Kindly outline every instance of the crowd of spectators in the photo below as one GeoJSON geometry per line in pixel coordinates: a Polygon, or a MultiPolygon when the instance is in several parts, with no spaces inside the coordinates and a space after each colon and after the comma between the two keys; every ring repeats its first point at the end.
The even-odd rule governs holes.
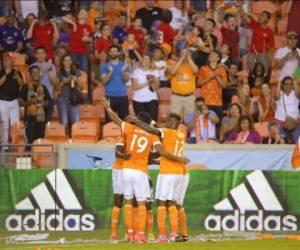
{"type": "Polygon", "coordinates": [[[9,144],[9,127],[20,119],[20,106],[25,108],[24,120],[28,144],[36,139],[44,136],[45,124],[52,119],[54,104],[58,109],[60,123],[66,128],[80,120],[79,106],[85,103],[92,103],[92,91],[97,88],[104,88],[106,98],[110,99],[112,108],[123,120],[130,112],[130,101],[134,112],[147,111],[155,121],[160,122],[160,97],[158,92],[161,87],[171,89],[170,104],[170,112],[175,112],[180,114],[188,132],[187,143],[234,143],[238,144],[253,143],[279,144],[296,142],[300,134],[299,106],[300,90],[300,25],[297,24],[300,13],[300,1],[283,1],[214,0],[208,1],[180,0],[169,1],[149,0],[142,1],[128,0],[110,1],[106,1],[80,0],[16,0],[0,2],[0,56],[1,60],[0,83],[0,118],[1,144],[9,144]],[[262,138],[254,123],[264,123],[270,134],[269,138],[262,138]],[[25,56],[25,67],[14,67],[15,54],[25,56]],[[255,11],[255,5],[260,2],[268,6],[276,6],[276,11],[268,8],[255,11]],[[280,23],[286,22],[284,32],[280,31],[280,23]],[[172,3],[168,8],[160,8],[166,2],[172,3]],[[128,96],[129,88],[133,92],[131,101],[128,96]],[[88,80],[88,86],[84,86],[84,75],[88,80]]]}

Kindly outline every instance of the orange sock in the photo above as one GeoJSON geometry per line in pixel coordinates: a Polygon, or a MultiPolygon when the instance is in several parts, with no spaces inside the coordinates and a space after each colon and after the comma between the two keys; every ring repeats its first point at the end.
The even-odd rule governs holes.
{"type": "Polygon", "coordinates": [[[178,231],[178,212],[176,206],[171,206],[168,208],[170,220],[171,233],[177,233],[178,231]]]}
{"type": "Polygon", "coordinates": [[[157,222],[159,233],[159,235],[164,236],[166,236],[166,207],[164,206],[158,206],[157,211],[157,222]]]}
{"type": "Polygon", "coordinates": [[[147,213],[147,232],[149,233],[153,233],[153,214],[152,210],[148,210],[147,213]]]}
{"type": "Polygon", "coordinates": [[[121,209],[119,207],[113,206],[111,217],[111,234],[116,236],[117,234],[117,229],[119,221],[119,217],[121,209]]]}
{"type": "Polygon", "coordinates": [[[180,208],[182,209],[178,210],[178,218],[179,226],[179,230],[182,235],[187,236],[187,232],[186,217],[186,213],[184,208],[180,208]]]}
{"type": "Polygon", "coordinates": [[[145,229],[146,221],[146,207],[143,203],[142,205],[138,205],[138,218],[139,222],[138,229],[138,233],[144,233],[145,229]]]}
{"type": "Polygon", "coordinates": [[[130,204],[125,204],[125,221],[127,228],[128,231],[126,232],[133,232],[133,206],[130,204]]]}
{"type": "Polygon", "coordinates": [[[138,209],[137,207],[133,207],[133,228],[135,233],[138,233],[139,217],[138,219],[138,209]]]}

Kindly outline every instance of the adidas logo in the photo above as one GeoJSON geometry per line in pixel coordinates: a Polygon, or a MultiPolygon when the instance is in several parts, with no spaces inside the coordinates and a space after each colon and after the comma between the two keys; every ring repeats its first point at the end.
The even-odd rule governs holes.
{"type": "Polygon", "coordinates": [[[15,205],[16,212],[18,213],[9,215],[6,219],[5,224],[7,230],[10,231],[90,231],[95,229],[94,215],[87,213],[83,213],[83,209],[69,182],[61,168],[50,172],[47,176],[45,182],[41,183],[32,189],[30,195],[15,205]]]}
{"type": "Polygon", "coordinates": [[[211,214],[206,217],[204,224],[205,229],[211,231],[218,231],[222,230],[233,231],[278,231],[282,230],[287,231],[298,231],[298,225],[297,216],[286,214],[284,209],[267,180],[262,171],[258,170],[248,174],[245,178],[245,182],[232,189],[230,192],[229,197],[222,200],[214,205],[215,214],[211,214]]]}

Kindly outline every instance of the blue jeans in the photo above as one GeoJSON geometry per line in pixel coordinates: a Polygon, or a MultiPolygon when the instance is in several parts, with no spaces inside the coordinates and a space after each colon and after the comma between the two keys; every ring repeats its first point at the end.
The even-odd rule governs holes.
{"type": "Polygon", "coordinates": [[[285,128],[281,127],[280,130],[281,134],[283,134],[285,138],[287,138],[291,139],[292,144],[296,144],[299,138],[300,134],[300,125],[299,123],[295,129],[291,131],[287,131],[285,128]]]}
{"type": "Polygon", "coordinates": [[[72,124],[73,124],[79,121],[79,106],[71,105],[69,100],[65,99],[58,99],[57,102],[58,109],[60,118],[60,122],[66,127],[69,122],[72,124]]]}
{"type": "Polygon", "coordinates": [[[89,57],[88,53],[84,54],[79,54],[73,53],[71,54],[73,62],[77,65],[79,65],[79,68],[80,70],[85,72],[88,73],[89,67],[89,57]]]}

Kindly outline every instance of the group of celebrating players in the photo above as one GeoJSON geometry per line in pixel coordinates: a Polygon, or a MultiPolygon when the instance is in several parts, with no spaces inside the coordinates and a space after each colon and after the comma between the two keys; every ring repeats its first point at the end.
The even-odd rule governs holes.
{"type": "Polygon", "coordinates": [[[125,225],[128,242],[146,243],[149,241],[163,242],[188,241],[186,221],[186,215],[183,205],[184,198],[188,185],[189,177],[186,165],[190,160],[182,155],[185,143],[185,135],[178,128],[181,119],[180,115],[173,113],[169,115],[164,127],[151,120],[151,116],[146,112],[141,112],[135,117],[129,116],[123,121],[111,110],[109,100],[105,100],[105,108],[110,119],[122,128],[122,138],[116,146],[116,160],[113,167],[112,176],[114,199],[114,205],[112,210],[111,229],[111,242],[117,242],[117,231],[123,200],[125,200],[125,225]],[[157,199],[157,222],[159,235],[155,241],[153,230],[153,215],[151,206],[152,202],[152,185],[148,168],[149,164],[159,164],[159,174],[157,180],[155,199],[157,199]],[[167,238],[166,217],[169,212],[170,230],[170,234],[167,238]],[[147,224],[148,237],[145,236],[145,230],[147,224]]]}

